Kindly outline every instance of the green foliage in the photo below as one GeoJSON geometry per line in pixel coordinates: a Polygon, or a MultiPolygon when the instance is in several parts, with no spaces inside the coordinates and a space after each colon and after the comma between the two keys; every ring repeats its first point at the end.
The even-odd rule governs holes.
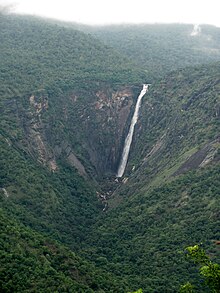
{"type": "Polygon", "coordinates": [[[0,170],[0,188],[5,188],[10,196],[6,198],[1,191],[0,198],[1,205],[6,210],[8,214],[20,220],[27,225],[32,227],[37,230],[52,235],[57,239],[70,243],[72,247],[77,247],[82,240],[89,227],[96,218],[101,208],[96,197],[94,188],[80,176],[77,173],[74,169],[67,166],[60,166],[59,173],[52,173],[44,167],[30,159],[25,157],[22,151],[16,150],[13,146],[8,144],[3,136],[1,136],[0,147],[0,163],[2,167],[0,170]]]}
{"type": "Polygon", "coordinates": [[[180,289],[180,293],[193,293],[193,287],[191,283],[187,282],[186,284],[182,285],[180,289]]]}
{"type": "Polygon", "coordinates": [[[191,259],[197,264],[205,265],[210,264],[209,258],[208,257],[203,249],[198,245],[193,245],[195,246],[190,246],[186,248],[188,254],[186,255],[191,259]]]}
{"type": "Polygon", "coordinates": [[[147,189],[150,185],[154,186],[162,183],[168,180],[173,175],[177,175],[197,168],[209,154],[214,157],[218,150],[219,146],[219,114],[220,98],[219,96],[220,84],[218,79],[220,64],[218,63],[213,65],[193,67],[189,69],[183,69],[173,73],[151,86],[149,91],[145,97],[144,97],[138,124],[135,131],[135,136],[129,159],[129,163],[126,171],[135,187],[133,191],[132,186],[126,192],[132,194],[137,187],[147,189]],[[135,172],[131,172],[134,165],[136,167],[135,172]]]}
{"type": "Polygon", "coordinates": [[[0,20],[0,35],[1,41],[0,50],[1,54],[0,73],[1,86],[0,96],[11,96],[20,95],[38,90],[46,89],[52,96],[64,93],[75,88],[83,88],[87,90],[93,88],[97,82],[120,83],[127,83],[140,81],[140,71],[137,67],[133,69],[129,60],[103,44],[97,39],[89,35],[76,30],[52,23],[42,19],[21,16],[7,15],[1,15],[0,20]]]}
{"type": "Polygon", "coordinates": [[[140,25],[120,25],[86,28],[82,28],[82,30],[87,30],[103,41],[131,59],[140,67],[144,70],[147,75],[149,80],[153,81],[159,77],[162,77],[170,71],[189,66],[219,61],[220,57],[219,43],[220,29],[212,26],[201,25],[201,34],[195,37],[190,36],[193,29],[193,25],[173,24],[142,24],[140,25]]]}
{"type": "Polygon", "coordinates": [[[143,293],[142,289],[140,289],[134,292],[128,292],[131,293],[143,293]]]}
{"type": "Polygon", "coordinates": [[[185,174],[175,178],[169,183],[165,183],[146,192],[142,190],[137,190],[125,200],[116,208],[111,210],[96,224],[92,230],[97,232],[91,235],[88,239],[91,248],[89,258],[94,261],[99,265],[96,260],[101,255],[109,261],[106,266],[118,275],[123,275],[130,283],[130,288],[134,290],[138,287],[142,288],[144,292],[177,292],[179,286],[187,280],[195,280],[196,276],[195,267],[187,265],[184,260],[184,256],[178,251],[194,242],[201,242],[205,243],[205,247],[210,247],[210,251],[216,259],[219,255],[219,252],[213,243],[213,239],[219,239],[219,219],[218,217],[220,205],[219,196],[220,185],[219,164],[185,174]]]}
{"type": "Polygon", "coordinates": [[[14,219],[9,219],[0,208],[0,260],[1,264],[0,273],[0,291],[5,293],[10,292],[96,292],[124,292],[126,287],[121,283],[115,284],[115,278],[110,274],[101,272],[101,270],[97,270],[92,264],[88,263],[64,246],[47,237],[45,237],[22,225],[17,223],[14,219]],[[118,285],[120,289],[118,291],[118,285]]]}
{"type": "MultiPolygon", "coordinates": [[[[153,84],[143,101],[126,172],[130,175],[127,183],[121,184],[114,181],[109,184],[105,180],[106,173],[114,171],[121,147],[119,127],[122,116],[112,98],[121,86],[134,84],[133,95],[139,90],[139,83],[163,75],[170,70],[194,63],[219,59],[218,53],[214,56],[210,53],[218,42],[219,30],[209,28],[212,41],[205,59],[201,49],[205,40],[186,41],[186,34],[191,30],[191,26],[147,26],[137,28],[137,40],[133,36],[136,30],[130,27],[122,39],[122,34],[115,35],[120,51],[124,53],[123,40],[127,51],[127,56],[149,72],[142,73],[132,62],[90,35],[74,30],[71,26],[27,17],[0,15],[1,58],[0,67],[0,94],[0,199],[3,215],[1,219],[2,234],[0,240],[3,265],[0,269],[1,289],[7,292],[48,292],[82,292],[128,292],[140,287],[146,292],[176,292],[182,282],[191,281],[182,290],[192,290],[190,283],[194,284],[196,277],[195,267],[186,265],[182,255],[176,251],[193,243],[205,242],[205,247],[211,247],[211,254],[217,258],[218,253],[213,244],[215,239],[219,239],[219,193],[220,189],[219,148],[219,119],[220,115],[219,86],[219,63],[182,69],[153,84]],[[108,186],[117,188],[109,202],[109,211],[102,213],[102,206],[95,193],[101,189],[94,174],[98,175],[104,190],[109,191],[108,186]],[[74,167],[74,154],[85,167],[86,173],[82,178],[74,167]],[[96,104],[98,95],[110,106],[96,110],[96,104]],[[51,172],[48,167],[53,158],[57,166],[56,172],[51,172]],[[192,44],[197,48],[192,55],[192,44]]],[[[209,281],[210,271],[206,263],[201,273],[209,281]]],[[[121,133],[125,132],[128,127],[125,123],[121,133]]]]}
{"type": "MultiPolygon", "coordinates": [[[[193,245],[195,246],[190,246],[186,248],[187,252],[187,255],[192,261],[200,266],[199,272],[205,281],[205,284],[210,288],[211,292],[216,293],[220,292],[220,265],[212,262],[208,256],[207,255],[204,249],[203,249],[198,245],[193,245]]],[[[180,292],[196,292],[193,288],[195,287],[188,283],[186,284],[181,286],[180,292]]]]}
{"type": "MultiPolygon", "coordinates": [[[[142,71],[125,57],[92,36],[63,25],[36,18],[11,15],[1,15],[0,24],[0,37],[1,41],[0,48],[1,57],[0,66],[0,78],[1,82],[0,95],[0,111],[1,115],[0,128],[6,138],[12,140],[23,150],[34,158],[42,161],[37,152],[41,141],[45,142],[46,148],[43,152],[50,158],[56,155],[63,158],[68,156],[70,147],[85,166],[87,171],[93,175],[98,172],[102,173],[108,169],[109,157],[114,156],[110,153],[114,146],[114,141],[118,131],[117,125],[112,117],[107,116],[105,107],[100,111],[96,110],[97,97],[99,92],[103,93],[106,104],[110,105],[108,110],[119,120],[118,113],[114,113],[116,106],[111,105],[113,95],[121,87],[126,85],[141,84],[146,79],[142,71]],[[100,162],[95,162],[89,159],[97,156],[101,158],[100,162]],[[39,111],[38,105],[48,105],[39,111]],[[29,101],[34,96],[34,102],[29,101]],[[40,142],[37,136],[38,132],[40,136],[40,142]],[[82,126],[80,132],[78,125],[82,126]],[[54,154],[56,149],[58,154],[54,154]]],[[[109,170],[111,173],[115,166],[116,162],[114,162],[109,170]]],[[[119,157],[117,152],[115,161],[119,157]]]]}

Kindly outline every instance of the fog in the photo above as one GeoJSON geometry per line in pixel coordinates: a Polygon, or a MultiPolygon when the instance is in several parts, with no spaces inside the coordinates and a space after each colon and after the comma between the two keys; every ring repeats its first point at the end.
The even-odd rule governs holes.
{"type": "Polygon", "coordinates": [[[123,0],[61,0],[63,1],[55,0],[0,0],[0,5],[13,5],[13,12],[20,13],[38,15],[62,20],[78,22],[88,24],[101,24],[124,23],[182,23],[205,24],[212,24],[220,27],[219,9],[220,5],[218,0],[205,0],[201,1],[189,0],[152,0],[154,1],[142,0],[131,1],[123,0]]]}

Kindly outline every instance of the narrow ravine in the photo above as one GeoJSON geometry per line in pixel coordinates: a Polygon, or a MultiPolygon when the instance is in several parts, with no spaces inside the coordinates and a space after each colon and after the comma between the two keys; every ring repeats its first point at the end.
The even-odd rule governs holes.
{"type": "Polygon", "coordinates": [[[138,97],[131,123],[128,134],[125,140],[122,156],[118,170],[116,177],[122,177],[124,173],[127,164],[130,148],[132,142],[134,131],[135,124],[137,123],[138,118],[139,114],[139,110],[141,103],[143,97],[148,90],[148,88],[149,84],[145,84],[144,83],[143,88],[138,97]]]}

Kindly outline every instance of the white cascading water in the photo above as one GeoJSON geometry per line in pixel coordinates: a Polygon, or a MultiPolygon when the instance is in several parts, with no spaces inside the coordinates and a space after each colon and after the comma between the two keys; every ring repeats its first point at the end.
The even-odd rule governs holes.
{"type": "Polygon", "coordinates": [[[124,147],[122,155],[122,157],[118,170],[116,177],[122,177],[124,173],[127,164],[130,148],[134,132],[134,128],[136,123],[137,123],[141,101],[143,97],[148,90],[148,84],[144,84],[141,92],[138,97],[131,123],[129,131],[127,136],[125,140],[124,147]]]}
{"type": "Polygon", "coordinates": [[[201,26],[200,28],[199,24],[195,24],[193,28],[193,30],[190,35],[192,36],[196,36],[200,34],[201,32],[201,26]]]}

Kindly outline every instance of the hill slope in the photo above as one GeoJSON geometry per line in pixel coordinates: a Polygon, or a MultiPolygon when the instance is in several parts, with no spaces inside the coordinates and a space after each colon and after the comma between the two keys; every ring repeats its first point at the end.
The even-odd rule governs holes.
{"type": "Polygon", "coordinates": [[[179,251],[188,245],[202,242],[214,258],[220,255],[214,242],[220,238],[219,229],[219,216],[220,168],[219,113],[220,97],[219,62],[214,65],[203,66],[181,70],[173,73],[166,78],[151,86],[149,91],[144,98],[126,172],[124,177],[109,201],[110,210],[91,231],[98,231],[92,235],[95,244],[91,249],[92,260],[99,264],[100,254],[104,259],[102,265],[109,267],[118,275],[123,275],[130,280],[130,285],[133,289],[141,287],[147,292],[176,292],[181,283],[191,278],[193,283],[194,271],[185,262],[179,251]]]}
{"type": "MultiPolygon", "coordinates": [[[[130,289],[134,290],[141,287],[144,292],[177,292],[181,284],[189,280],[193,283],[197,282],[195,267],[190,265],[184,258],[183,250],[187,246],[197,243],[203,243],[210,256],[218,261],[220,251],[215,243],[220,239],[219,228],[220,221],[219,214],[220,203],[219,198],[220,169],[219,165],[193,172],[184,175],[149,191],[135,190],[130,197],[126,197],[126,191],[122,192],[126,199],[116,208],[109,211],[94,227],[93,234],[89,239],[89,254],[85,252],[88,258],[102,268],[107,268],[118,276],[122,277],[128,281],[130,289]]],[[[128,184],[127,190],[135,188],[132,184],[128,184]]]]}
{"type": "Polygon", "coordinates": [[[161,173],[160,180],[165,180],[174,174],[180,174],[188,170],[195,169],[212,161],[219,148],[220,99],[219,95],[220,87],[220,81],[219,77],[220,63],[216,63],[208,66],[202,66],[180,70],[171,74],[166,78],[161,80],[150,87],[150,90],[144,99],[141,111],[141,115],[136,130],[136,137],[131,151],[129,165],[127,170],[131,170],[135,165],[135,169],[130,176],[135,178],[137,172],[139,177],[136,181],[140,181],[146,185],[146,180],[151,181],[156,174],[161,173]],[[188,164],[184,165],[185,164],[188,160],[188,164]]]}
{"type": "Polygon", "coordinates": [[[70,90],[75,87],[88,89],[97,82],[109,82],[114,81],[122,84],[131,82],[137,82],[137,67],[132,69],[131,64],[127,59],[92,36],[71,28],[67,28],[57,24],[50,23],[43,19],[25,16],[3,15],[2,13],[0,18],[1,26],[0,32],[1,38],[1,80],[3,83],[3,88],[1,88],[1,93],[8,93],[23,94],[38,90],[50,88],[55,93],[70,90]]]}
{"type": "MultiPolygon", "coordinates": [[[[141,287],[147,292],[175,292],[181,283],[190,277],[194,280],[194,268],[185,266],[183,256],[177,252],[187,245],[202,241],[213,258],[219,256],[214,243],[219,240],[219,169],[220,69],[219,63],[186,68],[171,73],[162,79],[158,79],[158,70],[163,76],[166,71],[187,65],[192,57],[192,64],[218,59],[218,49],[215,56],[209,50],[195,55],[191,49],[192,37],[183,49],[173,41],[177,35],[186,42],[185,33],[191,26],[143,26],[148,40],[155,40],[155,35],[163,37],[159,46],[152,43],[151,50],[158,48],[156,52],[163,62],[155,63],[156,57],[145,44],[139,52],[140,57],[147,53],[153,60],[148,65],[152,73],[151,78],[154,82],[144,97],[124,178],[118,182],[115,176],[137,96],[143,83],[147,82],[150,77],[143,73],[145,62],[138,69],[129,59],[90,35],[74,30],[71,26],[27,17],[0,15],[1,54],[0,73],[1,86],[0,93],[0,197],[2,212],[1,223],[3,230],[2,254],[6,260],[1,274],[2,288],[10,290],[15,286],[9,280],[11,271],[16,272],[14,282],[20,292],[34,287],[30,280],[24,285],[23,280],[27,278],[25,271],[19,279],[19,269],[14,262],[7,264],[11,254],[33,272],[33,276],[38,290],[44,290],[44,282],[52,289],[87,292],[123,292],[141,287]],[[172,44],[170,53],[178,55],[176,64],[161,44],[169,40],[172,44]],[[106,197],[110,208],[103,214],[103,202],[107,208],[106,197]],[[60,255],[64,256],[61,267],[57,266],[60,255]],[[153,37],[147,32],[147,28],[154,28],[153,37]],[[73,250],[80,258],[61,245],[61,243],[73,250]],[[46,275],[38,275],[39,267],[46,275]],[[167,39],[170,28],[173,36],[167,39]],[[55,276],[60,280],[60,286],[56,283],[55,276]],[[44,253],[52,255],[49,261],[44,253]],[[34,258],[34,266],[28,262],[34,258]],[[75,265],[77,273],[71,271],[75,265]]],[[[210,27],[212,38],[210,49],[218,45],[218,29],[214,38],[214,29],[210,27]]],[[[127,55],[138,63],[138,57],[127,55]]],[[[199,46],[198,40],[193,39],[194,45],[199,46]]],[[[134,34],[139,40],[140,31],[134,34]]],[[[130,45],[136,51],[133,40],[130,45]]]]}
{"type": "Polygon", "coordinates": [[[170,71],[189,66],[212,62],[220,60],[220,29],[214,26],[200,25],[196,35],[193,25],[175,24],[143,24],[141,25],[119,25],[87,28],[83,28],[83,30],[87,30],[103,41],[108,45],[113,47],[136,63],[139,67],[144,69],[148,76],[149,80],[153,81],[159,77],[163,76],[170,71]]]}
{"type": "Polygon", "coordinates": [[[0,255],[1,264],[0,275],[0,288],[1,292],[106,292],[106,290],[109,292],[124,292],[126,286],[121,283],[116,284],[114,277],[107,273],[102,272],[89,263],[83,260],[68,249],[62,245],[27,228],[19,224],[14,220],[8,218],[1,209],[0,212],[0,248],[1,246],[0,255]]]}
{"type": "Polygon", "coordinates": [[[1,119],[0,124],[1,148],[1,186],[10,196],[2,203],[10,213],[15,213],[20,220],[38,230],[52,234],[58,233],[56,239],[60,237],[75,247],[83,238],[87,228],[103,207],[97,199],[96,190],[99,188],[94,177],[105,172],[114,172],[119,157],[122,140],[121,136],[124,132],[138,85],[132,87],[130,82],[139,82],[141,77],[137,68],[132,68],[128,60],[121,56],[92,37],[71,28],[66,28],[40,19],[0,14],[1,57],[0,76],[1,81],[0,104],[1,119]]]}
{"type": "MultiPolygon", "coordinates": [[[[55,268],[44,259],[41,262],[41,248],[45,235],[68,245],[78,253],[83,242],[90,229],[92,222],[96,220],[103,207],[96,194],[97,184],[92,177],[102,170],[106,164],[101,161],[99,166],[98,154],[104,157],[111,150],[112,144],[107,151],[104,144],[89,154],[90,146],[93,141],[99,145],[101,137],[105,140],[105,124],[109,119],[118,118],[121,129],[117,139],[123,132],[132,106],[134,93],[141,79],[140,70],[131,68],[129,61],[90,36],[74,30],[51,24],[46,21],[32,18],[0,15],[1,55],[0,77],[1,81],[0,102],[0,111],[1,115],[0,126],[0,201],[4,214],[1,225],[10,233],[4,236],[9,245],[2,244],[1,251],[3,257],[7,256],[1,271],[1,285],[4,290],[16,290],[20,292],[24,290],[44,290],[44,285],[53,290],[58,289],[74,291],[79,289],[83,292],[120,290],[125,286],[107,273],[95,272],[101,277],[101,281],[96,282],[93,269],[82,269],[82,278],[75,280],[71,273],[55,268]],[[34,260],[33,266],[27,264],[26,268],[34,273],[25,285],[26,273],[19,270],[14,263],[7,265],[8,252],[19,262],[34,260]],[[46,281],[45,262],[48,263],[46,267],[53,276],[46,281]],[[39,238],[40,244],[33,248],[32,238],[39,238]],[[12,284],[9,279],[11,271],[17,272],[12,284]],[[13,224],[19,232],[11,239],[13,224]],[[109,118],[102,109],[103,105],[109,107],[109,118]],[[116,110],[124,112],[124,108],[128,110],[121,119],[116,110]],[[104,124],[95,137],[97,123],[104,124]],[[20,227],[20,222],[33,230],[26,230],[20,227]],[[20,235],[27,233],[27,238],[23,241],[20,235]],[[19,247],[13,247],[13,241],[18,241],[19,247]],[[30,260],[27,254],[25,249],[30,250],[30,260]],[[131,87],[131,82],[137,83],[136,87],[131,87]],[[38,275],[38,270],[43,270],[44,274],[38,275]],[[32,284],[31,278],[36,279],[36,284],[32,284]],[[13,218],[16,223],[10,222],[9,218],[13,218]],[[55,278],[59,278],[60,284],[56,283],[55,278]],[[90,114],[95,120],[88,119],[90,114]],[[95,115],[100,110],[101,115],[95,115]]],[[[71,253],[57,245],[59,254],[70,257],[71,253]]],[[[68,270],[72,270],[72,264],[66,264],[68,270]]],[[[116,164],[117,157],[109,170],[116,164]]],[[[120,139],[117,147],[120,148],[120,139]]]]}
{"type": "Polygon", "coordinates": [[[0,95],[2,126],[7,137],[14,141],[35,159],[55,170],[57,166],[56,160],[64,156],[69,164],[75,166],[81,173],[92,172],[93,176],[107,172],[114,172],[118,162],[121,145],[121,140],[135,95],[143,79],[144,74],[127,59],[91,36],[84,33],[39,19],[24,17],[0,15],[1,27],[0,31],[1,43],[1,61],[0,78],[2,85],[0,95]],[[78,127],[79,123],[83,131],[81,132],[78,127]],[[104,134],[107,130],[109,135],[104,134]]]}

